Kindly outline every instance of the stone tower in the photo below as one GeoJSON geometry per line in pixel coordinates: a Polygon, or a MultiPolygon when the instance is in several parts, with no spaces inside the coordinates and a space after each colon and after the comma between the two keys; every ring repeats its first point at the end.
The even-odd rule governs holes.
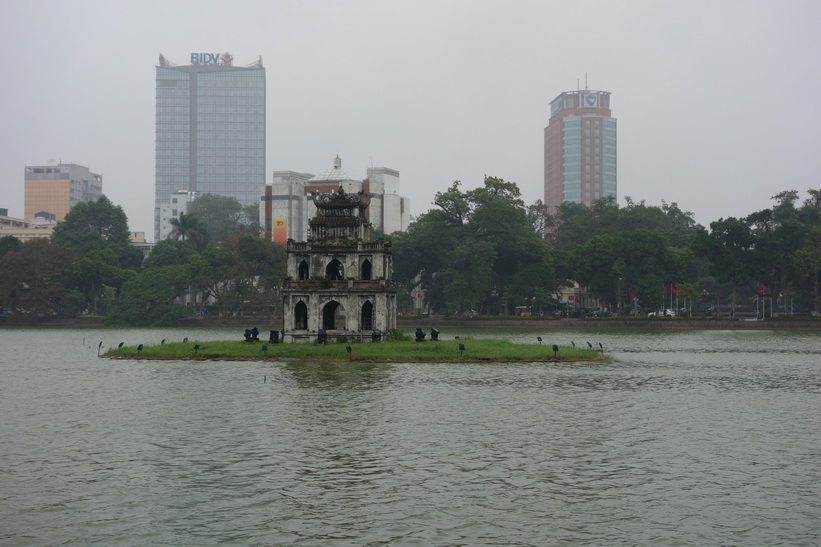
{"type": "Polygon", "coordinates": [[[374,332],[385,333],[396,329],[396,287],[393,281],[391,244],[381,239],[371,241],[370,224],[363,214],[369,203],[361,193],[347,195],[341,186],[336,193],[316,195],[314,202],[317,208],[316,216],[309,221],[309,233],[307,242],[287,241],[287,272],[282,293],[284,309],[283,341],[301,343],[327,340],[331,342],[342,336],[364,340],[377,339],[374,332]]]}

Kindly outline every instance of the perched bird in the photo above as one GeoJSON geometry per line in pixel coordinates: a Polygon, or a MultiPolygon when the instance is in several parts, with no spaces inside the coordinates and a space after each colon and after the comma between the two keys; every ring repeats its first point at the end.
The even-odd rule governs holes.
{"type": "Polygon", "coordinates": [[[121,348],[124,344],[124,342],[120,342],[118,345],[118,348],[121,348]]]}
{"type": "Polygon", "coordinates": [[[161,344],[162,345],[165,343],[166,339],[162,339],[161,344]]]}
{"type": "Polygon", "coordinates": [[[537,339],[540,345],[541,345],[542,341],[543,341],[542,337],[538,336],[537,335],[537,339]]]}
{"type": "Polygon", "coordinates": [[[575,346],[575,342],[571,341],[572,346],[575,350],[576,344],[575,346]]]}
{"type": "Polygon", "coordinates": [[[587,341],[587,345],[588,345],[591,350],[593,346],[592,345],[589,341],[587,341]]]}
{"type": "Polygon", "coordinates": [[[188,342],[188,337],[185,337],[183,340],[183,342],[188,342]]]}

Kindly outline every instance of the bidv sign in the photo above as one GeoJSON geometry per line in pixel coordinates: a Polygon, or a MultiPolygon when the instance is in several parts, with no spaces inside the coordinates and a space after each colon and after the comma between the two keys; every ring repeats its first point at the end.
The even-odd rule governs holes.
{"type": "Polygon", "coordinates": [[[231,54],[226,52],[227,53],[191,53],[191,65],[223,65],[230,66],[233,62],[233,57],[231,54]]]}

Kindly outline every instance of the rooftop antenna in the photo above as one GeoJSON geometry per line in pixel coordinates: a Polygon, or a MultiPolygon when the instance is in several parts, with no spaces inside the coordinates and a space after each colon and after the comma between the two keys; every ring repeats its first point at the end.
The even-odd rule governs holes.
{"type": "Polygon", "coordinates": [[[587,71],[585,74],[585,89],[587,92],[588,88],[588,84],[587,71]]]}

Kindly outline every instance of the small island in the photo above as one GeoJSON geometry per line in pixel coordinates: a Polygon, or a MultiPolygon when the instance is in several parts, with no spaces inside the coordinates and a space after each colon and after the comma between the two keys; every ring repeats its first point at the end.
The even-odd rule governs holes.
{"type": "Polygon", "coordinates": [[[519,344],[504,340],[467,338],[463,339],[418,342],[410,340],[371,342],[293,344],[235,341],[204,341],[166,342],[153,345],[145,344],[108,349],[100,356],[113,359],[178,360],[274,361],[307,360],[337,362],[347,361],[393,363],[507,362],[566,362],[601,361],[606,359],[603,350],[584,349],[550,344],[519,344]]]}

